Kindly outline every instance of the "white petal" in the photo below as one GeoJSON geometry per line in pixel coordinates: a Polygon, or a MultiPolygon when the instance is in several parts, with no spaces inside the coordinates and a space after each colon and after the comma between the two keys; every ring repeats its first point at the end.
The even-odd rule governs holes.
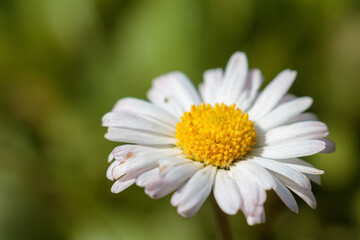
{"type": "Polygon", "coordinates": [[[289,89],[295,79],[296,75],[296,71],[284,70],[276,76],[272,82],[261,92],[256,101],[248,113],[251,120],[255,121],[259,119],[264,116],[274,108],[289,89]]]}
{"type": "Polygon", "coordinates": [[[321,185],[321,180],[319,175],[313,175],[304,173],[305,176],[309,178],[309,180],[310,180],[315,183],[319,185],[321,185]]]}
{"type": "Polygon", "coordinates": [[[254,162],[250,161],[241,161],[235,164],[238,165],[242,165],[247,168],[248,172],[252,175],[252,179],[253,179],[258,182],[259,185],[266,190],[269,190],[276,187],[276,184],[273,178],[269,172],[265,170],[262,166],[254,162]]]}
{"type": "Polygon", "coordinates": [[[174,191],[183,185],[184,185],[185,181],[191,177],[198,171],[202,168],[202,164],[192,163],[186,163],[188,164],[179,165],[171,167],[166,168],[165,170],[161,168],[160,169],[158,176],[156,181],[154,181],[146,186],[145,191],[150,197],[156,199],[161,198],[165,196],[174,191]]]}
{"type": "Polygon", "coordinates": [[[245,90],[246,91],[243,91],[241,95],[239,97],[235,103],[237,108],[241,109],[244,113],[249,105],[250,105],[249,92],[245,90]]]}
{"type": "Polygon", "coordinates": [[[300,122],[274,128],[268,131],[263,135],[258,136],[257,141],[257,146],[262,146],[270,144],[273,144],[290,140],[295,139],[321,139],[329,135],[328,127],[324,123],[317,121],[306,121],[304,122],[300,122]]]}
{"type": "MultiPolygon", "coordinates": [[[[186,158],[181,157],[177,157],[175,158],[165,158],[160,160],[159,163],[159,167],[164,170],[165,169],[169,167],[180,165],[181,165],[189,163],[198,163],[186,158]]],[[[181,149],[180,151],[182,151],[181,149]]]]}
{"type": "Polygon", "coordinates": [[[249,73],[249,84],[250,82],[249,91],[249,98],[253,100],[257,95],[259,89],[263,82],[263,77],[261,71],[258,69],[252,69],[249,73]]]}
{"type": "Polygon", "coordinates": [[[247,81],[245,87],[246,92],[245,90],[236,102],[236,106],[242,110],[244,112],[246,112],[253,102],[257,96],[258,95],[258,91],[263,81],[263,78],[260,70],[258,69],[253,69],[248,72],[247,81]]]}
{"type": "Polygon", "coordinates": [[[109,180],[114,181],[115,179],[113,177],[112,173],[114,168],[120,164],[121,163],[117,161],[113,161],[115,162],[112,162],[110,166],[108,168],[106,174],[106,176],[109,180]]]}
{"type": "Polygon", "coordinates": [[[290,124],[298,122],[307,121],[318,121],[318,120],[317,116],[313,113],[309,112],[305,112],[305,113],[300,114],[290,119],[283,124],[290,124]]]}
{"type": "Polygon", "coordinates": [[[160,179],[159,172],[159,168],[155,168],[150,170],[146,172],[145,172],[138,176],[136,180],[136,184],[141,187],[146,187],[144,186],[150,185],[154,183],[159,181],[160,179]]]}
{"type": "Polygon", "coordinates": [[[320,175],[324,173],[324,172],[325,171],[321,170],[315,168],[304,166],[293,164],[284,164],[292,168],[293,169],[298,171],[304,173],[315,175],[320,175]]]}
{"type": "Polygon", "coordinates": [[[306,110],[310,107],[313,101],[310,97],[301,97],[285,103],[277,107],[263,118],[256,122],[256,126],[262,129],[262,130],[266,130],[280,125],[295,117],[306,110]]]}
{"type": "Polygon", "coordinates": [[[320,175],[324,173],[324,171],[315,168],[310,164],[300,159],[296,158],[292,158],[288,159],[273,159],[276,161],[283,163],[288,166],[300,172],[313,175],[320,175]]]}
{"type": "MultiPolygon", "coordinates": [[[[284,163],[288,163],[293,165],[297,165],[304,166],[315,169],[314,166],[309,163],[298,158],[292,158],[288,159],[273,159],[275,160],[284,163]]],[[[320,185],[321,184],[320,177],[319,175],[315,175],[304,173],[305,176],[309,178],[309,180],[310,180],[320,185]]]]}
{"type": "Polygon", "coordinates": [[[306,202],[311,208],[315,209],[317,205],[317,202],[312,192],[312,191],[307,190],[300,188],[297,186],[292,186],[288,185],[290,186],[286,186],[290,189],[306,202]]]}
{"type": "Polygon", "coordinates": [[[181,116],[182,116],[184,111],[181,105],[182,104],[177,101],[177,99],[165,92],[159,89],[151,88],[147,93],[147,98],[154,104],[174,115],[179,121],[181,116]]]}
{"type": "Polygon", "coordinates": [[[120,168],[119,172],[125,174],[126,178],[131,178],[129,177],[135,178],[139,176],[141,174],[154,168],[158,166],[158,161],[165,158],[172,157],[177,155],[179,154],[175,151],[155,151],[148,152],[150,151],[145,151],[138,154],[124,162],[118,167],[120,168]]]}
{"type": "Polygon", "coordinates": [[[177,181],[170,182],[168,181],[164,181],[164,179],[160,176],[160,172],[159,168],[156,168],[147,172],[146,172],[139,176],[136,183],[139,186],[145,187],[145,193],[154,199],[158,199],[163,197],[167,195],[182,186],[184,182],[196,172],[196,170],[193,170],[191,175],[187,176],[184,176],[188,173],[186,171],[185,174],[177,174],[177,181]]]}
{"type": "Polygon", "coordinates": [[[296,140],[290,141],[283,143],[261,147],[256,148],[251,151],[251,155],[256,156],[267,158],[281,159],[297,157],[309,156],[322,151],[325,147],[325,143],[321,140],[305,139],[296,140]]]}
{"type": "Polygon", "coordinates": [[[298,165],[305,166],[309,167],[314,168],[314,166],[307,162],[301,159],[297,158],[289,158],[287,159],[273,159],[273,160],[283,163],[294,164],[298,165]]]}
{"type": "Polygon", "coordinates": [[[297,98],[294,94],[288,93],[284,95],[280,100],[277,105],[278,106],[290,101],[295,99],[297,98]]]}
{"type": "Polygon", "coordinates": [[[279,180],[275,177],[273,177],[277,185],[275,189],[274,187],[274,190],[287,207],[291,210],[296,213],[298,213],[298,206],[295,199],[291,193],[285,185],[279,180]]]}
{"type": "Polygon", "coordinates": [[[208,166],[197,172],[194,176],[193,175],[190,179],[186,184],[173,194],[171,199],[171,203],[173,206],[177,206],[177,210],[180,215],[184,217],[190,217],[196,214],[196,213],[200,208],[210,193],[212,188],[217,168],[212,166],[208,166]]]}
{"type": "Polygon", "coordinates": [[[284,164],[270,159],[266,159],[257,157],[253,157],[248,161],[253,161],[258,164],[273,172],[275,172],[282,176],[283,178],[290,179],[297,184],[303,188],[310,189],[311,189],[311,186],[309,181],[308,178],[299,172],[289,167],[284,164]]]}
{"type": "Polygon", "coordinates": [[[275,172],[271,173],[277,178],[291,190],[304,200],[310,207],[315,208],[316,208],[316,200],[310,188],[304,188],[300,186],[291,179],[289,178],[284,178],[283,175],[281,175],[275,172]]]}
{"type": "Polygon", "coordinates": [[[119,111],[127,112],[151,118],[168,124],[171,126],[175,126],[178,121],[178,119],[173,115],[169,112],[157,106],[156,105],[140,99],[132,98],[123,98],[118,101],[115,105],[112,111],[116,112],[119,111]]]}
{"type": "Polygon", "coordinates": [[[136,180],[134,179],[130,179],[130,180],[123,182],[120,180],[118,180],[112,185],[111,192],[115,193],[119,193],[121,192],[135,183],[136,180]]]}
{"type": "Polygon", "coordinates": [[[231,57],[226,67],[224,77],[224,81],[221,87],[217,96],[217,103],[224,103],[228,105],[233,104],[238,99],[245,84],[247,74],[248,70],[248,65],[247,58],[245,54],[241,52],[235,52],[231,57]]]}
{"type": "MultiPolygon", "coordinates": [[[[182,164],[172,165],[161,165],[159,174],[163,182],[167,183],[168,182],[178,182],[180,178],[181,179],[185,180],[191,177],[194,173],[203,168],[203,166],[201,163],[190,161],[192,162],[188,162],[185,160],[182,164]]],[[[169,158],[172,159],[177,159],[175,158],[169,158]]]]}
{"type": "Polygon", "coordinates": [[[236,214],[240,208],[241,204],[241,196],[235,181],[232,176],[231,172],[220,168],[217,172],[213,189],[213,193],[217,203],[221,210],[227,214],[232,215],[236,214]]]}
{"type": "Polygon", "coordinates": [[[105,138],[112,141],[120,142],[124,142],[137,144],[156,145],[173,145],[176,143],[176,139],[173,137],[171,137],[156,135],[152,133],[143,131],[119,128],[112,127],[108,127],[108,131],[105,135],[105,138]]]}
{"type": "Polygon", "coordinates": [[[113,153],[112,155],[112,151],[108,156],[108,162],[111,162],[114,158],[113,153]]]}
{"type": "Polygon", "coordinates": [[[102,125],[106,127],[117,127],[136,130],[143,130],[163,135],[170,136],[175,136],[176,131],[175,130],[175,125],[171,127],[167,124],[156,122],[150,120],[134,114],[125,112],[109,112],[103,116],[102,121],[102,125]]]}
{"type": "Polygon", "coordinates": [[[335,148],[335,143],[328,139],[322,139],[323,143],[324,142],[326,147],[325,148],[322,152],[321,150],[321,153],[331,153],[335,151],[336,147],[335,148]]]}
{"type": "Polygon", "coordinates": [[[182,107],[182,110],[187,111],[191,110],[191,105],[200,105],[201,101],[200,97],[194,86],[188,78],[187,76],[180,72],[173,72],[160,76],[153,80],[153,88],[159,89],[164,93],[170,98],[174,98],[178,104],[182,107]]]}
{"type": "Polygon", "coordinates": [[[116,164],[113,166],[110,165],[109,169],[108,170],[109,177],[107,178],[109,179],[113,181],[113,180],[117,180],[122,177],[125,173],[123,170],[122,166],[123,166],[119,161],[118,164],[116,164]]]}
{"type": "Polygon", "coordinates": [[[152,188],[145,188],[145,193],[150,197],[153,199],[158,199],[162,198],[166,196],[177,189],[181,186],[179,183],[171,184],[166,184],[166,185],[161,182],[161,180],[155,183],[157,185],[152,185],[152,188]]]}
{"type": "MultiPolygon", "coordinates": [[[[122,162],[131,158],[137,155],[142,152],[147,151],[159,151],[163,149],[161,148],[154,148],[146,146],[136,145],[125,144],[125,145],[118,146],[113,149],[112,154],[114,157],[118,162],[122,162]]],[[[178,152],[181,153],[181,151],[178,152]]]]}
{"type": "Polygon", "coordinates": [[[257,224],[264,223],[265,221],[265,213],[263,208],[262,211],[260,215],[255,217],[251,216],[246,217],[248,225],[252,226],[257,224]]]}
{"type": "Polygon", "coordinates": [[[202,83],[201,88],[199,85],[199,88],[202,98],[205,103],[214,104],[216,103],[217,95],[221,86],[222,82],[223,73],[222,69],[218,68],[216,69],[210,69],[204,72],[203,79],[204,77],[204,82],[202,83]]]}
{"type": "Polygon", "coordinates": [[[263,208],[263,204],[266,199],[266,195],[265,191],[256,181],[252,179],[253,175],[249,172],[247,167],[243,165],[237,165],[231,167],[232,174],[239,188],[242,200],[242,204],[241,208],[247,218],[249,216],[256,217],[260,216],[261,212],[263,208]]]}

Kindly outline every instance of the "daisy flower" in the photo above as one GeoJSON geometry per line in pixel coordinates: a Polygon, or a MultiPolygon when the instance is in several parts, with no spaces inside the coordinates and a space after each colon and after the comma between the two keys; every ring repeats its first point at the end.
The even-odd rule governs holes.
{"type": "Polygon", "coordinates": [[[248,70],[248,63],[245,53],[237,52],[231,56],[224,71],[220,68],[207,70],[204,74],[204,82],[200,84],[198,92],[187,76],[180,72],[172,72],[154,79],[148,94],[149,102],[134,98],[120,99],[111,111],[102,118],[102,125],[109,128],[105,136],[108,140],[130,144],[117,146],[109,156],[110,165],[107,171],[107,177],[114,182],[111,192],[118,193],[134,184],[145,188],[145,193],[155,199],[161,198],[173,192],[171,202],[181,216],[190,217],[195,215],[209,195],[213,194],[220,209],[226,214],[235,215],[239,210],[243,212],[249,225],[265,222],[264,205],[267,190],[274,190],[287,207],[298,213],[298,207],[293,195],[294,193],[304,200],[311,208],[316,208],[316,201],[311,190],[310,180],[320,184],[319,176],[323,171],[298,158],[319,153],[328,153],[334,151],[335,145],[325,137],[330,136],[327,126],[318,120],[314,113],[304,113],[312,104],[312,97],[298,97],[287,93],[295,79],[296,71],[285,70],[278,74],[264,89],[260,90],[263,78],[259,69],[248,70]]]}

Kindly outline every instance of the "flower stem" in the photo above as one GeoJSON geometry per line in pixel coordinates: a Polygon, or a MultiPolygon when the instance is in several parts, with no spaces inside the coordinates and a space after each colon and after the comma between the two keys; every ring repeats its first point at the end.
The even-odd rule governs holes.
{"type": "Polygon", "coordinates": [[[211,195],[211,202],[213,209],[214,215],[216,220],[218,236],[219,240],[230,240],[232,239],[232,235],[230,229],[229,222],[226,214],[219,208],[213,195],[212,193],[211,195]]]}

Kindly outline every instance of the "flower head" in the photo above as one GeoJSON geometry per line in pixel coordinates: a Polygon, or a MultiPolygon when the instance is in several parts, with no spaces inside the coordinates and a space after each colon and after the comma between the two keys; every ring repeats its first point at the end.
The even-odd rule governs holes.
{"type": "Polygon", "coordinates": [[[327,126],[318,120],[313,113],[303,113],[313,104],[310,97],[297,97],[287,93],[296,76],[296,72],[284,69],[263,91],[259,90],[263,80],[259,69],[249,70],[245,53],[236,52],[230,59],[224,72],[220,69],[209,69],[204,74],[204,81],[199,87],[200,94],[185,75],[179,72],[173,72],[154,79],[152,87],[147,94],[150,102],[133,98],[120,99],[113,109],[103,117],[103,126],[109,127],[105,138],[113,141],[131,143],[116,147],[108,158],[111,163],[106,176],[115,182],[112,187],[112,192],[118,193],[135,183],[145,189],[146,194],[155,199],[163,197],[173,192],[171,203],[182,217],[192,217],[199,209],[212,191],[220,208],[227,214],[236,214],[240,209],[244,213],[249,225],[265,222],[264,205],[267,190],[274,190],[283,202],[294,212],[298,212],[298,206],[290,190],[299,196],[311,207],[316,208],[316,201],[311,191],[310,179],[319,184],[319,175],[324,172],[297,157],[309,156],[319,152],[326,153],[334,151],[334,144],[326,138],[329,134],[327,126]]]}

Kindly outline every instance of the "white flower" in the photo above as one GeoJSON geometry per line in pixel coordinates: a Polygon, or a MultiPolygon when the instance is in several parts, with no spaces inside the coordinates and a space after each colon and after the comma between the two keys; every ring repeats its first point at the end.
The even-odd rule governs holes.
{"type": "Polygon", "coordinates": [[[156,78],[148,94],[149,102],[133,98],[120,99],[113,109],[103,117],[103,126],[109,127],[105,138],[113,141],[131,143],[116,147],[108,158],[112,162],[107,172],[107,177],[114,182],[111,191],[117,194],[135,183],[145,189],[146,194],[155,199],[163,197],[175,191],[171,199],[171,203],[182,217],[191,217],[197,212],[212,191],[219,206],[225,213],[233,215],[241,209],[245,215],[249,225],[257,224],[265,221],[263,205],[266,199],[266,191],[273,189],[285,204],[294,212],[298,212],[298,206],[290,190],[304,200],[310,207],[315,208],[316,204],[309,179],[317,183],[321,182],[318,176],[324,172],[297,158],[321,152],[325,153],[334,151],[335,145],[326,138],[329,134],[327,126],[321,122],[311,113],[303,113],[313,104],[310,97],[297,97],[287,93],[296,76],[296,71],[285,70],[278,74],[275,78],[263,91],[259,90],[263,80],[259,69],[249,70],[246,55],[238,51],[230,59],[224,72],[220,69],[210,69],[204,73],[204,82],[199,85],[200,95],[186,75],[180,72],[173,72],[156,78]]]}

